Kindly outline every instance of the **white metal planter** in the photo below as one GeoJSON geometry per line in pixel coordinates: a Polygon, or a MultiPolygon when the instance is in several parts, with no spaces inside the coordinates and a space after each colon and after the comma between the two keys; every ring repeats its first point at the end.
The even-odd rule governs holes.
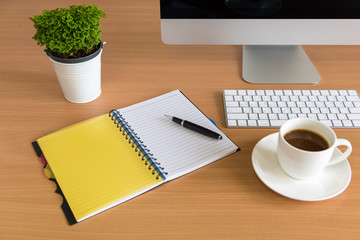
{"type": "Polygon", "coordinates": [[[47,52],[47,54],[52,64],[56,74],[65,98],[69,101],[75,103],[85,103],[90,102],[94,100],[100,96],[101,92],[101,55],[103,47],[103,42],[101,42],[98,50],[90,55],[84,57],[73,59],[65,59],[56,57],[47,52]]]}

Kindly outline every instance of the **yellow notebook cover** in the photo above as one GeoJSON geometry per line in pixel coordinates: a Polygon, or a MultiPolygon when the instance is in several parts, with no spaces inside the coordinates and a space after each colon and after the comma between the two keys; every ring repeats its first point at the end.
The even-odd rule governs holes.
{"type": "Polygon", "coordinates": [[[78,123],[48,135],[37,140],[38,143],[70,207],[75,218],[78,222],[129,199],[143,191],[145,191],[160,184],[164,180],[155,176],[144,163],[129,142],[126,135],[122,134],[111,119],[107,113],[100,116],[78,123]]]}

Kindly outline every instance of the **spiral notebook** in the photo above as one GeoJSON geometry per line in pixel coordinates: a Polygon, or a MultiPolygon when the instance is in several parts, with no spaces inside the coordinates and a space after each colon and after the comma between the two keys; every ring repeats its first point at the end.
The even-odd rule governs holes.
{"type": "Polygon", "coordinates": [[[103,211],[137,196],[168,181],[172,180],[237,151],[238,147],[224,134],[187,98],[178,90],[120,109],[113,110],[108,113],[70,126],[38,139],[36,142],[47,162],[47,171],[51,171],[70,210],[75,222],[79,222],[103,211]],[[165,114],[181,117],[217,132],[223,136],[222,140],[213,139],[182,127],[164,117],[165,114]]]}

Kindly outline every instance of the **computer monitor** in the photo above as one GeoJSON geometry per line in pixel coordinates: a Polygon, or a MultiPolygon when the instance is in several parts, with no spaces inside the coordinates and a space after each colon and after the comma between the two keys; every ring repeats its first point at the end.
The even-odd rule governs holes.
{"type": "Polygon", "coordinates": [[[354,0],[211,0],[160,0],[162,41],[167,44],[235,45],[243,45],[243,64],[242,75],[244,80],[251,83],[316,83],[320,81],[321,77],[300,45],[360,45],[360,0],[354,0]]]}

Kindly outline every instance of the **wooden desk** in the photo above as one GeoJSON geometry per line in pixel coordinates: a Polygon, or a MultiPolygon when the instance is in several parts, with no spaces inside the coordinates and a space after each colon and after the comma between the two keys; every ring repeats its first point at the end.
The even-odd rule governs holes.
{"type": "Polygon", "coordinates": [[[106,43],[102,58],[102,96],[95,101],[87,104],[72,104],[64,99],[49,60],[32,38],[35,31],[28,17],[41,13],[41,9],[52,9],[86,1],[63,1],[63,0],[1,1],[0,25],[2,40],[0,47],[0,208],[0,239],[255,239],[328,239],[354,240],[360,235],[360,148],[359,129],[335,129],[338,137],[349,139],[353,145],[353,152],[349,159],[353,173],[350,185],[341,195],[329,200],[317,202],[304,202],[292,200],[279,195],[265,186],[256,175],[251,164],[251,152],[256,143],[265,136],[277,131],[276,129],[226,129],[221,91],[226,88],[265,89],[355,89],[360,93],[360,46],[306,46],[306,51],[322,76],[321,82],[316,85],[250,85],[241,80],[241,46],[166,46],[160,40],[159,1],[139,0],[135,1],[115,0],[92,1],[107,12],[108,18],[102,20],[103,38],[106,43]],[[37,138],[73,123],[104,113],[113,108],[120,108],[155,96],[179,88],[220,127],[242,150],[237,153],[155,189],[139,197],[73,226],[68,226],[60,207],[61,197],[54,193],[55,185],[47,179],[30,143],[37,138]]]}

